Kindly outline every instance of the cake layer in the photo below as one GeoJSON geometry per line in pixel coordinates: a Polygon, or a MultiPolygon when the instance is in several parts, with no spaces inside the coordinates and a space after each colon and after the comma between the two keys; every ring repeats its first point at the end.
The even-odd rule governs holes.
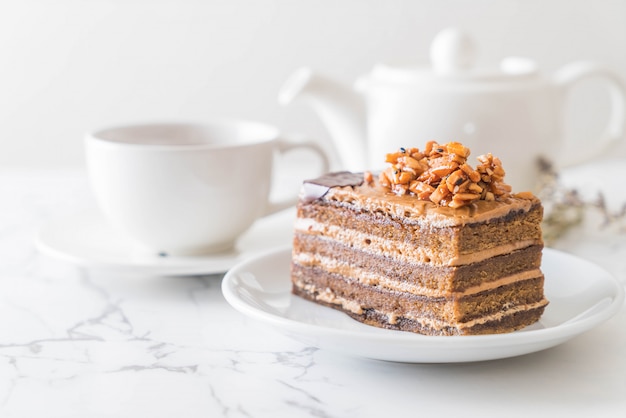
{"type": "Polygon", "coordinates": [[[538,203],[528,207],[526,211],[522,210],[498,211],[501,217],[481,222],[475,222],[464,226],[435,227],[418,222],[405,221],[379,212],[365,212],[330,201],[320,201],[313,204],[299,204],[298,209],[298,218],[295,224],[295,231],[330,238],[368,253],[375,253],[409,262],[414,261],[454,266],[473,263],[533,245],[543,245],[541,230],[539,224],[542,217],[542,207],[538,203]]]}
{"type": "MultiPolygon", "coordinates": [[[[519,311],[506,316],[499,317],[495,317],[484,322],[476,322],[460,327],[450,325],[436,328],[432,328],[419,322],[405,318],[398,318],[391,324],[387,316],[371,309],[366,310],[359,314],[355,314],[349,311],[343,311],[356,320],[365,324],[382,328],[395,330],[412,332],[425,335],[438,336],[476,335],[487,334],[495,334],[511,332],[522,329],[537,322],[541,318],[546,306],[539,306],[522,311],[519,311]]],[[[320,301],[316,301],[316,303],[340,310],[337,306],[320,301]]],[[[295,294],[308,300],[308,296],[294,291],[295,294]]]]}
{"type": "Polygon", "coordinates": [[[431,335],[458,335],[473,334],[482,329],[487,329],[487,324],[501,323],[495,330],[489,327],[489,332],[507,332],[528,325],[516,322],[525,310],[534,312],[539,316],[527,315],[536,321],[547,304],[543,296],[543,276],[539,271],[537,276],[507,284],[475,294],[452,298],[419,296],[404,292],[390,291],[375,286],[371,286],[316,268],[304,267],[294,264],[292,267],[293,293],[315,302],[324,304],[345,312],[360,320],[377,321],[365,323],[387,328],[415,331],[431,335]],[[512,321],[509,317],[515,317],[516,321],[512,321]]]}
{"type": "Polygon", "coordinates": [[[449,296],[455,293],[476,292],[492,283],[496,284],[504,278],[522,274],[529,270],[540,269],[542,245],[534,245],[473,264],[457,266],[438,266],[426,263],[404,262],[374,253],[362,254],[353,247],[347,246],[326,237],[298,232],[294,235],[293,248],[293,261],[302,266],[322,268],[330,272],[353,278],[365,284],[378,285],[392,290],[405,291],[420,295],[431,296],[449,296]]]}

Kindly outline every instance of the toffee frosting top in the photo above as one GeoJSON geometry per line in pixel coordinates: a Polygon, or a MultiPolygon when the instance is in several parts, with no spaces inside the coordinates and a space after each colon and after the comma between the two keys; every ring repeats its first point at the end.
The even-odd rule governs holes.
{"type": "Polygon", "coordinates": [[[365,183],[363,173],[337,172],[326,174],[320,178],[304,181],[300,198],[302,203],[308,203],[319,199],[373,212],[383,212],[392,216],[418,222],[426,221],[434,226],[453,226],[481,222],[502,217],[513,211],[529,211],[532,207],[540,204],[539,199],[533,196],[532,198],[510,196],[502,200],[488,201],[481,200],[459,208],[453,208],[437,205],[429,201],[421,200],[409,195],[397,195],[379,184],[377,178],[371,183],[365,183]]]}

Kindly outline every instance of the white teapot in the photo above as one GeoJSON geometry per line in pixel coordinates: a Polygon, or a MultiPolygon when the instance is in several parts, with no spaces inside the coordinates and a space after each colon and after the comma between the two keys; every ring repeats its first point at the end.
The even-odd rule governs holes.
{"type": "Polygon", "coordinates": [[[472,150],[470,164],[477,164],[471,158],[489,152],[501,159],[507,174],[505,180],[516,191],[535,189],[538,176],[537,162],[541,156],[562,167],[600,156],[623,137],[626,111],[626,87],[616,74],[604,66],[588,62],[575,62],[567,65],[549,77],[542,76],[534,62],[525,58],[505,58],[498,69],[488,70],[473,67],[475,49],[470,36],[456,29],[446,29],[438,34],[431,45],[432,69],[409,66],[376,65],[370,73],[358,79],[352,89],[306,68],[299,69],[284,83],[279,93],[279,103],[286,104],[301,100],[308,102],[317,112],[329,131],[344,168],[353,171],[384,168],[385,155],[402,147],[422,147],[429,139],[441,143],[459,141],[472,150]],[[574,85],[591,77],[604,79],[611,103],[609,119],[604,132],[583,147],[564,135],[564,118],[567,94],[574,85]]]}

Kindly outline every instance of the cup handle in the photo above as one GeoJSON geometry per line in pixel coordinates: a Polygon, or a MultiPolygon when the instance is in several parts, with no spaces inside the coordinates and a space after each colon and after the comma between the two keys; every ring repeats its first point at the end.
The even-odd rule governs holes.
{"type": "MultiPolygon", "coordinates": [[[[284,154],[292,150],[304,148],[309,150],[318,155],[322,164],[322,166],[319,175],[328,172],[330,166],[328,154],[324,150],[315,140],[307,139],[298,139],[294,136],[284,135],[277,140],[277,149],[280,154],[284,154]]],[[[293,206],[297,203],[298,195],[297,191],[291,196],[278,201],[269,201],[263,216],[269,215],[293,206]]]]}
{"type": "Polygon", "coordinates": [[[592,62],[582,61],[566,65],[554,74],[554,80],[557,86],[561,89],[563,96],[576,84],[586,79],[593,78],[603,79],[610,99],[610,116],[607,124],[599,138],[590,146],[581,147],[579,152],[569,149],[564,154],[561,161],[557,161],[563,166],[574,165],[605,154],[609,149],[624,137],[626,114],[626,86],[620,77],[606,66],[592,62]]]}

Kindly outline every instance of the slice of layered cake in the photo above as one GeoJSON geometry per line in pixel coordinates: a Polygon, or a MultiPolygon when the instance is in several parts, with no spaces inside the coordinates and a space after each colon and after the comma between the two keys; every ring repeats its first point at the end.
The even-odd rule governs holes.
{"type": "Polygon", "coordinates": [[[291,271],[293,293],[311,301],[338,309],[366,324],[429,335],[463,335],[512,332],[538,321],[548,303],[543,292],[543,275],[540,268],[543,245],[541,227],[543,209],[539,200],[529,192],[513,194],[503,180],[504,174],[500,161],[491,155],[479,156],[476,169],[466,163],[470,151],[459,143],[439,144],[430,141],[423,149],[402,149],[387,156],[388,168],[377,176],[367,173],[333,173],[304,183],[297,209],[291,271]]]}

